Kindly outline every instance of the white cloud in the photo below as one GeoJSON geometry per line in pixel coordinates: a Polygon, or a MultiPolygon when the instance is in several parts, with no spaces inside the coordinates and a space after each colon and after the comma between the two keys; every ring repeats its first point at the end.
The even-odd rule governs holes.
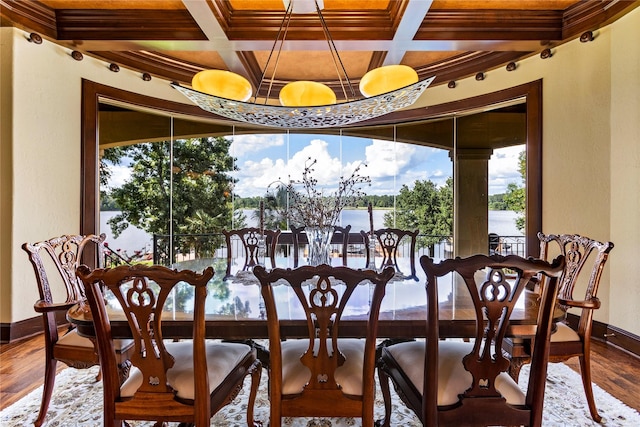
{"type": "Polygon", "coordinates": [[[339,158],[332,158],[328,151],[328,143],[320,139],[314,139],[301,150],[292,155],[288,163],[287,176],[282,176],[283,180],[288,181],[289,177],[294,180],[301,180],[304,167],[314,160],[318,160],[313,166],[313,172],[311,175],[318,180],[318,185],[328,185],[337,183],[338,179],[343,172],[341,163],[339,158]]]}
{"type": "Polygon", "coordinates": [[[285,160],[279,159],[274,160],[269,158],[263,158],[258,162],[252,161],[248,161],[238,165],[240,170],[232,174],[238,181],[235,185],[234,192],[242,197],[264,195],[269,184],[282,178],[281,171],[286,170],[285,160]]]}
{"type": "Polygon", "coordinates": [[[505,193],[508,183],[515,183],[519,185],[523,185],[522,178],[519,171],[519,164],[518,159],[520,152],[525,150],[525,145],[519,145],[495,150],[489,162],[489,194],[494,194],[505,193]]]}
{"type": "Polygon", "coordinates": [[[247,154],[247,153],[260,151],[272,147],[277,147],[285,145],[285,135],[281,134],[269,135],[271,134],[255,134],[251,135],[234,135],[232,138],[233,141],[230,147],[230,152],[233,157],[241,157],[247,154]]]}
{"type": "Polygon", "coordinates": [[[116,188],[121,187],[124,183],[130,179],[132,171],[129,165],[123,165],[121,164],[117,165],[109,164],[108,168],[111,172],[111,177],[109,181],[109,188],[116,188]]]}
{"type": "Polygon", "coordinates": [[[397,144],[386,141],[373,139],[371,145],[366,146],[365,151],[365,159],[368,166],[368,172],[372,179],[390,177],[397,175],[409,164],[417,148],[409,144],[397,144]]]}
{"type": "MultiPolygon", "coordinates": [[[[320,138],[312,140],[300,150],[292,154],[289,160],[282,158],[275,159],[265,158],[258,162],[248,160],[237,165],[240,170],[233,174],[238,180],[235,187],[235,193],[242,197],[263,195],[267,191],[269,184],[279,181],[287,183],[290,179],[300,180],[305,166],[316,160],[313,166],[312,177],[317,179],[320,187],[324,186],[328,192],[333,191],[340,177],[350,175],[354,168],[363,162],[357,161],[352,163],[348,163],[343,166],[339,158],[331,156],[328,149],[329,144],[320,138]]],[[[367,175],[371,170],[367,168],[361,170],[360,175],[367,175]]],[[[282,154],[286,154],[283,149],[282,154]]]]}

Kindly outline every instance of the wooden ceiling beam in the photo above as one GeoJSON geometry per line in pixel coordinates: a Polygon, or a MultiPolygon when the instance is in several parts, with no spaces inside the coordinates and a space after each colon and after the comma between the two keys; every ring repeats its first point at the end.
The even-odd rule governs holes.
{"type": "Polygon", "coordinates": [[[575,37],[585,31],[593,30],[609,24],[617,19],[621,16],[640,6],[640,1],[634,0],[606,0],[597,2],[580,2],[569,8],[564,12],[563,19],[563,39],[567,39],[575,37]]]}
{"type": "Polygon", "coordinates": [[[206,40],[207,38],[187,10],[120,10],[102,9],[98,10],[66,9],[56,11],[56,17],[58,40],[198,40],[206,40]]]}
{"type": "Polygon", "coordinates": [[[505,10],[431,10],[416,35],[416,39],[423,40],[562,40],[562,33],[563,15],[561,11],[527,11],[505,10]]]}
{"type": "MultiPolygon", "coordinates": [[[[333,40],[389,40],[393,39],[394,21],[385,11],[374,11],[338,12],[328,11],[322,13],[333,40]]],[[[285,14],[276,12],[248,11],[242,11],[232,15],[226,25],[228,40],[275,40],[277,36],[285,14]]],[[[292,15],[287,35],[287,40],[325,40],[325,36],[318,16],[313,14],[306,15],[292,15]]]]}
{"type": "Polygon", "coordinates": [[[22,0],[0,0],[0,14],[2,26],[9,26],[13,25],[26,31],[35,31],[42,35],[53,39],[57,39],[57,32],[55,11],[39,3],[33,2],[26,2],[22,0]]]}

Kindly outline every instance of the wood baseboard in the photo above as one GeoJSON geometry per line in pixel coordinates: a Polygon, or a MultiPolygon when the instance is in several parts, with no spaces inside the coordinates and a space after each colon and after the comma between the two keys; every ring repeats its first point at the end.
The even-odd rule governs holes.
{"type": "MultiPolygon", "coordinates": [[[[592,330],[592,339],[614,346],[637,357],[640,357],[640,337],[634,334],[611,325],[596,321],[593,321],[592,330]]],[[[567,321],[572,327],[577,328],[579,316],[571,313],[567,314],[567,321]]]]}
{"type": "Polygon", "coordinates": [[[609,325],[606,330],[605,339],[608,345],[612,345],[636,356],[640,357],[640,337],[614,326],[609,325]]]}
{"type": "MultiPolygon", "coordinates": [[[[39,314],[38,316],[12,323],[0,323],[0,343],[8,343],[33,336],[43,332],[43,322],[42,318],[39,314]]],[[[57,313],[56,316],[58,325],[64,325],[68,323],[63,313],[57,313]]]]}

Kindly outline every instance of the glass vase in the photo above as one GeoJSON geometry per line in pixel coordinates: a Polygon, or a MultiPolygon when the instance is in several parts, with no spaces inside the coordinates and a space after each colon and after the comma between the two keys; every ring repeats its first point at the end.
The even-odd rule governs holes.
{"type": "Polygon", "coordinates": [[[376,254],[376,240],[377,238],[375,234],[371,233],[369,235],[369,239],[368,246],[366,249],[368,252],[368,263],[366,267],[367,269],[376,270],[375,256],[376,254]]]}
{"type": "Polygon", "coordinates": [[[309,252],[308,261],[309,265],[315,266],[323,264],[327,264],[331,265],[331,242],[334,231],[333,226],[323,227],[312,227],[306,226],[305,230],[309,244],[309,252]]]}

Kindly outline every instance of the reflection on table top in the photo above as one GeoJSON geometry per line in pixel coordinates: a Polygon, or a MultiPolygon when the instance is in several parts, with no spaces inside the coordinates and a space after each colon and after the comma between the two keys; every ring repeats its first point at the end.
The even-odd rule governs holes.
{"type": "MultiPolygon", "coordinates": [[[[209,284],[206,306],[207,336],[230,339],[267,338],[265,315],[258,281],[251,272],[243,272],[228,280],[222,281],[226,265],[217,259],[173,267],[199,270],[213,264],[217,273],[209,284]]],[[[426,297],[424,272],[418,267],[419,280],[396,278],[387,285],[380,312],[379,337],[400,338],[424,337],[426,330],[426,297]]],[[[452,280],[439,279],[440,331],[442,337],[467,337],[472,335],[474,330],[474,315],[473,306],[466,290],[458,290],[452,280]]],[[[184,309],[191,306],[192,291],[186,285],[174,292],[165,305],[167,309],[163,316],[163,332],[165,337],[183,337],[191,333],[190,319],[193,315],[184,309]]],[[[344,334],[357,337],[363,336],[372,290],[369,285],[363,284],[354,292],[344,313],[341,329],[344,334]]],[[[289,303],[295,299],[292,290],[286,285],[274,287],[281,323],[286,326],[288,337],[305,336],[304,310],[289,303]]],[[[525,291],[520,299],[512,316],[509,334],[523,337],[533,335],[537,311],[537,294],[525,291]]],[[[107,293],[106,300],[108,304],[114,337],[126,336],[126,323],[115,299],[107,293]]],[[[67,318],[78,327],[80,334],[93,335],[91,314],[86,307],[69,311],[67,318]]],[[[406,260],[398,260],[401,270],[406,260]]],[[[559,310],[557,318],[564,314],[559,310]]]]}

